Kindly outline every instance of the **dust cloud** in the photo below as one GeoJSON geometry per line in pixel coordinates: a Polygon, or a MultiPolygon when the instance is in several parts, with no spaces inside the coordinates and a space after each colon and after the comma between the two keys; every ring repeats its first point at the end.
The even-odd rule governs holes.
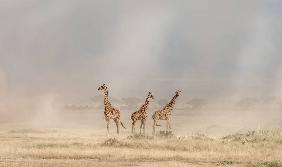
{"type": "MultiPolygon", "coordinates": [[[[276,0],[226,1],[222,0],[210,1],[150,1],[134,2],[126,0],[119,1],[79,0],[44,1],[28,0],[24,3],[16,0],[1,0],[0,5],[0,120],[0,126],[92,128],[99,130],[104,128],[102,98],[97,89],[100,84],[104,83],[108,85],[113,104],[122,110],[122,118],[130,128],[130,114],[141,105],[148,91],[152,91],[156,99],[150,105],[149,116],[169,100],[177,88],[183,91],[176,104],[172,121],[175,130],[180,134],[194,133],[199,132],[217,134],[260,128],[281,128],[282,90],[280,86],[282,82],[281,31],[282,3],[276,0]]],[[[149,130],[151,126],[150,120],[148,126],[149,130]]]]}

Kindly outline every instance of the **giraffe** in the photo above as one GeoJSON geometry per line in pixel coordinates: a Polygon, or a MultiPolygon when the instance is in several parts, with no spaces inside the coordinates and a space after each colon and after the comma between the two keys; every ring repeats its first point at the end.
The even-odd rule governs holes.
{"type": "Polygon", "coordinates": [[[145,100],[145,103],[141,106],[139,110],[138,110],[133,113],[132,113],[131,117],[132,121],[132,133],[135,134],[135,125],[138,120],[142,121],[141,122],[140,129],[140,133],[141,135],[142,126],[143,128],[143,132],[145,135],[145,125],[147,117],[147,111],[150,100],[149,102],[150,97],[151,99],[155,99],[154,98],[151,92],[149,92],[145,100]]]}
{"type": "Polygon", "coordinates": [[[171,130],[170,119],[170,117],[172,113],[173,108],[175,104],[176,99],[179,95],[181,91],[179,90],[178,89],[175,93],[175,94],[169,103],[166,104],[161,110],[155,111],[153,115],[152,116],[153,122],[154,120],[153,127],[153,136],[155,133],[155,126],[160,126],[156,124],[158,120],[166,120],[166,132],[168,132],[168,129],[171,130]]]}
{"type": "Polygon", "coordinates": [[[116,108],[112,106],[109,100],[108,91],[108,89],[106,85],[104,84],[98,88],[98,91],[101,91],[103,93],[104,97],[104,113],[107,126],[107,133],[109,137],[109,131],[110,121],[111,119],[114,120],[115,123],[117,128],[117,134],[119,134],[119,125],[120,123],[125,130],[125,127],[121,121],[120,120],[120,113],[119,109],[116,108]]]}

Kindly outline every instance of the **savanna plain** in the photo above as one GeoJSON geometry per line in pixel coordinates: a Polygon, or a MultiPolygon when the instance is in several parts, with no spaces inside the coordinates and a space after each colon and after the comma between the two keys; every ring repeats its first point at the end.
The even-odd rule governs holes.
{"type": "Polygon", "coordinates": [[[260,167],[275,167],[282,166],[282,131],[278,129],[274,130],[258,130],[232,134],[220,137],[209,137],[203,134],[195,134],[188,136],[178,136],[171,134],[159,133],[156,137],[139,135],[132,136],[129,132],[118,136],[114,135],[108,137],[103,133],[94,132],[90,129],[62,129],[40,128],[2,128],[0,131],[0,166],[6,166],[15,167],[19,166],[24,167],[53,166],[51,167],[68,166],[137,166],[220,166],[237,166],[260,167]]]}

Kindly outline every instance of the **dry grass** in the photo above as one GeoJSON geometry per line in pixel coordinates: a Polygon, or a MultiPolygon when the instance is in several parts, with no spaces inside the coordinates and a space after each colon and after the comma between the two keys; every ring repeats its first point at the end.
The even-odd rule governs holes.
{"type": "Polygon", "coordinates": [[[204,135],[197,135],[185,137],[177,137],[173,135],[165,136],[159,136],[154,138],[145,136],[122,136],[115,138],[107,138],[104,136],[95,134],[88,130],[70,130],[48,129],[17,129],[5,130],[0,130],[0,140],[1,144],[0,151],[0,166],[96,166],[238,166],[261,167],[273,167],[282,166],[282,134],[280,130],[272,131],[254,131],[243,134],[236,134],[216,139],[210,138],[204,135]]]}

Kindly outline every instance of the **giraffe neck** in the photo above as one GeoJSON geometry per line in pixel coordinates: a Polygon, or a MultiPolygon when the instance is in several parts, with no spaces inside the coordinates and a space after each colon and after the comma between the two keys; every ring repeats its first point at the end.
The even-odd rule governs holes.
{"type": "Polygon", "coordinates": [[[145,104],[144,105],[147,110],[149,103],[149,98],[147,97],[145,101],[145,104]]]}
{"type": "Polygon", "coordinates": [[[144,104],[143,104],[141,108],[141,112],[146,112],[147,109],[149,104],[149,98],[147,97],[144,104]]]}
{"type": "Polygon", "coordinates": [[[108,91],[105,91],[104,94],[104,101],[105,111],[109,110],[107,109],[111,107],[111,103],[110,103],[108,95],[108,91]]]}
{"type": "Polygon", "coordinates": [[[175,95],[171,100],[164,108],[165,109],[169,108],[172,109],[174,107],[176,99],[179,95],[175,95]]]}

